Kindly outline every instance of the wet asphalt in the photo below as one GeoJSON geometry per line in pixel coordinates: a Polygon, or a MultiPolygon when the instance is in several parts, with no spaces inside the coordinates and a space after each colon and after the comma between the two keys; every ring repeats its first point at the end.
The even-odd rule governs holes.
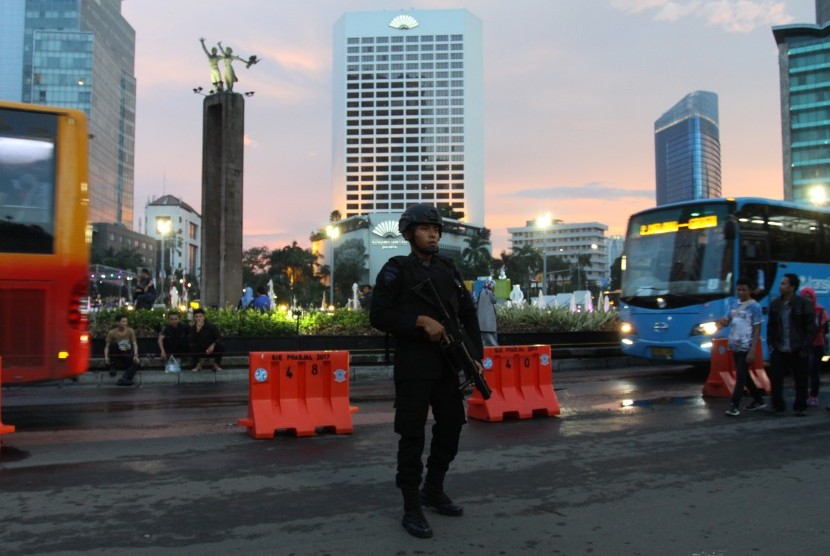
{"type": "Polygon", "coordinates": [[[387,369],[354,369],[349,396],[359,412],[352,415],[353,433],[340,435],[320,429],[315,436],[300,438],[283,429],[272,438],[254,441],[236,421],[248,415],[247,369],[175,375],[147,370],[133,387],[117,387],[106,373],[89,373],[77,381],[3,389],[2,421],[17,426],[17,432],[3,437],[0,455],[0,546],[3,554],[355,554],[770,555],[823,552],[828,544],[825,485],[830,479],[830,413],[821,407],[809,410],[807,417],[744,412],[736,419],[723,415],[729,400],[701,396],[705,374],[686,367],[593,365],[554,372],[554,388],[561,415],[489,422],[470,420],[462,435],[461,449],[447,480],[447,492],[466,509],[463,518],[453,518],[427,513],[436,535],[431,540],[414,539],[400,527],[400,499],[394,485],[393,387],[387,369]]]}

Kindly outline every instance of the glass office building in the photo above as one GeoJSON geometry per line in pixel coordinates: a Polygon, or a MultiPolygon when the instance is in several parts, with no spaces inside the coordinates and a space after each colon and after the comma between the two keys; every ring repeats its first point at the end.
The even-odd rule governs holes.
{"type": "Polygon", "coordinates": [[[817,24],[796,24],[773,27],[773,34],[779,50],[779,58],[784,184],[784,199],[804,203],[826,204],[830,198],[830,24],[830,1],[816,1],[817,24]]]}
{"type": "Polygon", "coordinates": [[[656,199],[657,206],[682,201],[717,197],[721,197],[721,159],[718,116],[718,98],[714,92],[696,91],[685,97],[657,120],[654,125],[655,135],[656,199]]]}
{"type": "Polygon", "coordinates": [[[79,109],[87,113],[89,124],[89,171],[90,217],[91,221],[117,223],[133,229],[135,107],[136,84],[134,75],[135,32],[121,14],[121,0],[4,0],[0,9],[0,44],[4,49],[3,67],[7,68],[9,79],[0,89],[0,97],[9,100],[79,109]]]}
{"type": "Polygon", "coordinates": [[[334,208],[346,217],[378,213],[402,212],[407,205],[420,202],[450,206],[466,224],[484,224],[483,187],[483,93],[482,28],[480,20],[465,10],[408,10],[403,12],[345,13],[335,25],[333,51],[333,176],[334,208]]]}

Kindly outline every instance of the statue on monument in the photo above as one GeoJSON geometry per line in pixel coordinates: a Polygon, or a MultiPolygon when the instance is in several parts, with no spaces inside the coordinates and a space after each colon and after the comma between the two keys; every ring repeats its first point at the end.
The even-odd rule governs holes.
{"type": "Polygon", "coordinates": [[[206,46],[204,38],[200,38],[201,45],[208,59],[211,71],[210,78],[215,91],[222,91],[223,87],[220,71],[218,66],[220,58],[223,58],[218,53],[217,47],[212,47],[209,52],[206,46]]]}
{"type": "Polygon", "coordinates": [[[218,45],[223,57],[225,69],[224,73],[225,83],[225,88],[228,92],[233,91],[233,86],[238,80],[232,65],[233,60],[238,60],[246,64],[246,69],[250,68],[250,66],[255,64],[260,60],[254,55],[250,56],[247,60],[235,55],[231,47],[223,47],[221,41],[219,41],[218,45]]]}
{"type": "Polygon", "coordinates": [[[242,58],[234,54],[231,47],[223,47],[221,41],[218,42],[218,47],[212,47],[209,52],[206,46],[204,38],[200,38],[200,42],[209,62],[211,73],[211,82],[213,86],[213,92],[220,92],[225,91],[232,92],[234,83],[239,82],[232,65],[233,61],[237,60],[245,63],[246,70],[260,61],[256,55],[252,55],[247,59],[242,58]],[[224,83],[220,72],[219,65],[219,60],[224,60],[224,83]]]}

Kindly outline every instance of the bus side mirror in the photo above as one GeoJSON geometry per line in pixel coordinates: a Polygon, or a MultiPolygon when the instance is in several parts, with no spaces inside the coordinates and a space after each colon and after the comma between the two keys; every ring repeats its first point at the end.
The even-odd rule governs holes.
{"type": "Polygon", "coordinates": [[[730,219],[724,223],[723,233],[724,237],[727,241],[731,241],[735,239],[737,234],[736,224],[734,220],[730,219]]]}

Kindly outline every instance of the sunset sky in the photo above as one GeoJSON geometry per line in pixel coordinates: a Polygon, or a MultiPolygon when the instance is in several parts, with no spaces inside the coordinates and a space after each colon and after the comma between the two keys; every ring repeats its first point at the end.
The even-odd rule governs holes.
{"type": "MultiPolygon", "coordinates": [[[[654,121],[687,93],[705,89],[719,95],[723,194],[782,198],[780,107],[777,50],[770,26],[815,22],[814,0],[468,0],[465,4],[433,0],[409,0],[404,7],[418,9],[466,8],[482,20],[484,33],[485,121],[485,225],[493,231],[494,256],[509,248],[508,227],[519,226],[545,212],[567,222],[598,221],[609,225],[609,234],[622,234],[629,214],[654,205],[654,121]]],[[[209,87],[209,68],[198,39],[203,36],[209,45],[221,41],[245,58],[254,53],[263,60],[248,70],[239,62],[237,92],[255,91],[246,101],[246,144],[244,170],[244,246],[281,247],[295,241],[308,248],[310,232],[325,224],[332,209],[331,158],[332,26],[344,12],[385,10],[400,13],[401,3],[382,0],[124,0],[122,12],[136,31],[136,70],[137,82],[135,215],[143,223],[145,203],[165,193],[176,195],[201,212],[202,97],[192,93],[195,86],[209,87]]]]}

